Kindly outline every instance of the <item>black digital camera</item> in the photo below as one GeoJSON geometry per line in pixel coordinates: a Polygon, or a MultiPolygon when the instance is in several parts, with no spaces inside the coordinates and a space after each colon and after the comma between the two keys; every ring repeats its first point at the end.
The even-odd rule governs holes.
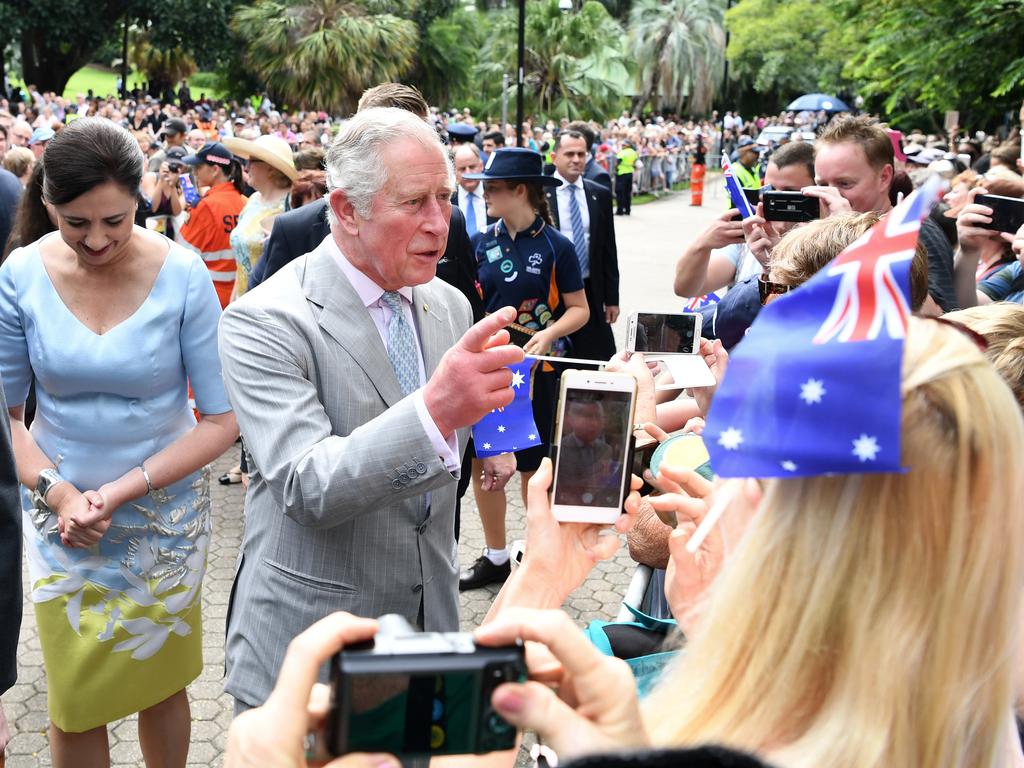
{"type": "Polygon", "coordinates": [[[403,617],[389,614],[379,619],[379,631],[373,641],[343,648],[331,661],[332,699],[324,736],[325,751],[334,756],[355,752],[388,753],[401,757],[484,753],[515,748],[517,730],[495,711],[490,703],[494,689],[505,682],[525,682],[527,672],[523,645],[492,647],[477,646],[470,633],[424,633],[416,631],[403,617]]]}
{"type": "Polygon", "coordinates": [[[808,222],[820,218],[820,202],[818,198],[804,195],[800,192],[779,191],[771,190],[764,192],[762,199],[764,206],[764,219],[771,221],[798,222],[808,222]]]}

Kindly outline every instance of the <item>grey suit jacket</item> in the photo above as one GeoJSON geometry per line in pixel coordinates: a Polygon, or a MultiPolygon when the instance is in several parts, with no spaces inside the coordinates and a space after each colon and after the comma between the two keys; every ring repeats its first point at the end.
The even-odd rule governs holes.
{"type": "MultiPolygon", "coordinates": [[[[220,351],[225,382],[250,458],[251,483],[245,501],[245,530],[229,608],[226,651],[227,691],[248,705],[261,705],[271,691],[290,639],[317,620],[338,609],[369,617],[396,612],[415,622],[421,609],[426,631],[458,630],[457,553],[453,532],[457,472],[449,472],[436,454],[419,420],[412,396],[404,398],[374,321],[323,243],[316,250],[292,262],[225,310],[220,325],[220,351]],[[429,516],[424,499],[430,492],[429,516]]],[[[413,289],[413,306],[427,378],[471,323],[471,308],[465,297],[439,279],[413,289]]],[[[460,431],[459,444],[463,450],[468,435],[460,431]]]]}

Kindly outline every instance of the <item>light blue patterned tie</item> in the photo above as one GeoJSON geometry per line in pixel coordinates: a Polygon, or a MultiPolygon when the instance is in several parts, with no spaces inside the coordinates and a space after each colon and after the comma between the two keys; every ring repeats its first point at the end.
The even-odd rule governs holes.
{"type": "Polygon", "coordinates": [[[582,218],[577,198],[577,189],[576,185],[569,185],[569,199],[570,215],[573,239],[582,277],[589,277],[589,256],[587,248],[586,239],[582,218]]]}
{"type": "Polygon", "coordinates": [[[467,193],[466,225],[470,238],[478,232],[478,227],[475,206],[475,195],[472,193],[467,193]]]}
{"type": "Polygon", "coordinates": [[[391,317],[388,323],[388,355],[394,369],[396,377],[404,395],[408,395],[419,387],[418,352],[415,337],[404,313],[402,296],[396,291],[387,291],[381,296],[381,300],[391,311],[391,317]]]}

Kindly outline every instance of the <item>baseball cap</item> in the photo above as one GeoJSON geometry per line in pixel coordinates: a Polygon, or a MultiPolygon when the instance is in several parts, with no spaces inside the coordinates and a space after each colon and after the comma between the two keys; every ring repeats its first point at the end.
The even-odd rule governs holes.
{"type": "Polygon", "coordinates": [[[196,153],[185,158],[183,162],[188,165],[195,166],[205,163],[218,165],[225,169],[229,168],[234,159],[233,154],[222,144],[218,142],[206,142],[196,153]]]}
{"type": "Polygon", "coordinates": [[[28,142],[29,147],[36,144],[49,141],[55,136],[55,132],[50,127],[41,127],[34,129],[28,142]]]}
{"type": "Polygon", "coordinates": [[[171,147],[166,150],[165,155],[165,160],[183,161],[188,155],[187,151],[182,147],[171,147]]]}
{"type": "Polygon", "coordinates": [[[178,118],[169,118],[164,123],[160,130],[160,134],[183,134],[187,132],[187,127],[184,121],[178,118]]]}
{"type": "Polygon", "coordinates": [[[742,136],[738,141],[736,147],[737,149],[741,149],[750,146],[755,146],[756,142],[748,136],[742,136]]]}

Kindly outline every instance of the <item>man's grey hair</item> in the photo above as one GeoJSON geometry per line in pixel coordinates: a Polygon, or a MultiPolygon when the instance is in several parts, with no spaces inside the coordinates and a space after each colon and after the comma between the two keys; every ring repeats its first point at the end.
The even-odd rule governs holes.
{"type": "Polygon", "coordinates": [[[481,150],[473,143],[459,143],[454,149],[452,153],[453,157],[461,151],[470,151],[475,155],[476,159],[482,161],[483,157],[481,150]]]}
{"type": "MultiPolygon", "coordinates": [[[[343,126],[327,151],[325,162],[328,190],[342,189],[359,215],[365,218],[369,217],[374,197],[388,181],[387,170],[383,161],[383,152],[388,145],[396,141],[411,138],[420,141],[424,146],[435,147],[445,163],[450,183],[454,186],[454,172],[452,163],[435,130],[419,117],[408,111],[391,107],[377,107],[361,111],[343,126]]],[[[328,206],[329,218],[332,224],[336,221],[333,210],[328,206]]]]}

